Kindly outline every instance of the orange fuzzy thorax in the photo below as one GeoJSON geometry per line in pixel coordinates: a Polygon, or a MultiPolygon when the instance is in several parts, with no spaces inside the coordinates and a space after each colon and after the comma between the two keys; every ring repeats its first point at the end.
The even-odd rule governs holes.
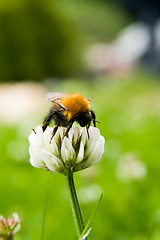
{"type": "Polygon", "coordinates": [[[86,99],[81,95],[77,93],[73,93],[75,94],[68,95],[62,98],[61,101],[62,105],[68,110],[63,113],[67,116],[67,117],[69,120],[76,117],[80,114],[87,111],[88,110],[90,106],[89,105],[89,101],[86,99]]]}

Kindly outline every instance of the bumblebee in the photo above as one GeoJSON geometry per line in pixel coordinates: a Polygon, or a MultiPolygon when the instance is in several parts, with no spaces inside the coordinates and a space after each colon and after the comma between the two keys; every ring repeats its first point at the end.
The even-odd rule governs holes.
{"type": "Polygon", "coordinates": [[[54,120],[55,124],[52,134],[51,141],[57,131],[59,126],[66,127],[66,132],[65,130],[64,136],[68,136],[67,135],[72,126],[75,121],[82,127],[86,127],[88,136],[89,139],[88,127],[89,128],[91,124],[91,122],[93,122],[93,126],[96,127],[96,118],[95,113],[90,109],[89,102],[91,101],[85,98],[80,94],[79,93],[75,93],[68,95],[61,93],[55,92],[51,92],[46,95],[46,99],[50,101],[52,104],[48,114],[45,119],[42,127],[43,131],[43,133],[49,124],[50,124],[51,120],[54,120]]]}

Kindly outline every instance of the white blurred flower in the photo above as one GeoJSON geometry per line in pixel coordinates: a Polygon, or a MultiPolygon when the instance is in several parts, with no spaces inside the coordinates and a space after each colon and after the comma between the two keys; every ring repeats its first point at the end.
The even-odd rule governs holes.
{"type": "Polygon", "coordinates": [[[9,83],[1,84],[0,87],[0,121],[6,122],[10,124],[20,123],[27,119],[27,121],[32,118],[33,120],[33,114],[35,115],[40,113],[45,106],[44,99],[44,95],[46,91],[46,89],[41,85],[36,83],[28,82],[20,82],[22,83],[7,84],[9,83]]]}
{"type": "Polygon", "coordinates": [[[92,127],[89,128],[89,140],[88,138],[86,129],[84,127],[81,131],[78,127],[71,128],[69,132],[68,137],[64,136],[64,127],[59,127],[57,132],[50,144],[50,138],[51,140],[53,128],[49,127],[43,132],[41,126],[37,126],[34,132],[36,133],[32,132],[29,137],[30,148],[29,146],[30,159],[30,163],[35,167],[40,168],[54,172],[66,174],[67,169],[72,169],[72,171],[79,171],[89,167],[94,164],[99,162],[104,151],[104,145],[105,141],[103,136],[101,136],[98,128],[92,127]]]}
{"type": "Polygon", "coordinates": [[[93,184],[89,186],[82,187],[79,189],[78,194],[80,201],[81,202],[85,203],[89,203],[97,201],[99,196],[101,195],[102,191],[102,189],[98,186],[100,185],[94,184],[93,184]]]}
{"type": "Polygon", "coordinates": [[[1,214],[0,219],[0,237],[7,239],[9,239],[16,233],[20,230],[21,226],[21,221],[17,213],[15,213],[11,216],[13,217],[8,217],[4,218],[1,214]]]}
{"type": "Polygon", "coordinates": [[[144,163],[143,163],[139,160],[137,158],[134,154],[130,153],[123,155],[119,160],[116,170],[116,176],[122,180],[137,180],[142,179],[146,176],[147,172],[147,169],[144,163]]]}

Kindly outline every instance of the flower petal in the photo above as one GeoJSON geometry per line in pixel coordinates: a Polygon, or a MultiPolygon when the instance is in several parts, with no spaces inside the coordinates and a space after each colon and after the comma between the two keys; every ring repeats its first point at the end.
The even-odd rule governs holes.
{"type": "Polygon", "coordinates": [[[87,140],[86,145],[85,157],[86,156],[88,156],[89,158],[89,156],[93,151],[95,147],[96,142],[98,139],[100,135],[100,133],[99,129],[94,127],[90,127],[89,130],[89,137],[91,137],[87,140]]]}
{"type": "Polygon", "coordinates": [[[37,126],[35,130],[35,132],[33,132],[29,135],[28,139],[30,144],[31,145],[37,148],[41,148],[44,144],[43,137],[43,133],[42,128],[41,126],[37,126]]]}
{"type": "Polygon", "coordinates": [[[21,221],[18,214],[17,213],[13,213],[12,217],[14,222],[15,222],[16,226],[13,231],[13,234],[17,233],[21,228],[21,226],[20,221],[21,221]]]}
{"type": "Polygon", "coordinates": [[[77,145],[77,141],[79,140],[80,135],[80,131],[78,127],[76,127],[72,128],[69,132],[69,137],[68,137],[74,147],[75,146],[77,145]]]}
{"type": "Polygon", "coordinates": [[[50,145],[52,145],[48,143],[50,143],[50,140],[52,136],[51,131],[52,133],[52,128],[46,127],[48,128],[44,131],[43,135],[44,141],[44,147],[49,150],[50,149],[50,145]]]}
{"type": "Polygon", "coordinates": [[[52,135],[53,128],[47,128],[44,133],[44,145],[47,150],[57,157],[59,157],[58,147],[55,141],[55,138],[54,140],[50,142],[52,135]]]}
{"type": "Polygon", "coordinates": [[[59,154],[58,147],[55,141],[52,141],[50,145],[50,149],[51,153],[57,157],[58,158],[59,158],[59,154]]]}
{"type": "Polygon", "coordinates": [[[20,220],[19,215],[17,213],[13,213],[12,216],[12,217],[14,221],[15,222],[19,222],[20,220]]]}
{"type": "Polygon", "coordinates": [[[41,162],[37,159],[31,156],[30,159],[30,161],[31,165],[37,168],[41,168],[45,170],[48,170],[44,162],[42,160],[41,162]]]}
{"type": "Polygon", "coordinates": [[[99,136],[99,138],[95,145],[94,149],[87,161],[84,162],[84,166],[85,168],[90,166],[94,164],[99,162],[104,151],[104,146],[105,140],[103,136],[99,136]]]}
{"type": "Polygon", "coordinates": [[[81,162],[74,167],[74,171],[79,171],[89,167],[94,164],[99,162],[104,151],[104,146],[105,140],[103,136],[99,136],[99,138],[95,145],[94,144],[94,149],[86,161],[82,162],[81,162]]]}
{"type": "Polygon", "coordinates": [[[43,149],[41,149],[39,154],[45,163],[48,169],[53,172],[60,173],[64,171],[64,166],[61,160],[55,156],[53,155],[45,149],[41,148],[43,149]]]}
{"type": "Polygon", "coordinates": [[[83,144],[85,147],[87,139],[88,138],[87,133],[86,127],[85,129],[84,127],[81,131],[81,141],[83,141],[83,144]]]}
{"type": "Polygon", "coordinates": [[[29,150],[30,157],[30,161],[31,165],[35,167],[45,169],[46,171],[47,167],[45,165],[44,160],[43,162],[43,158],[42,160],[39,155],[39,150],[40,152],[39,146],[30,145],[29,150]]]}
{"type": "Polygon", "coordinates": [[[96,139],[97,141],[99,134],[100,136],[100,130],[98,128],[90,126],[88,130],[89,132],[90,139],[96,139]]]}
{"type": "Polygon", "coordinates": [[[83,160],[84,156],[84,146],[83,141],[81,141],[80,146],[80,148],[76,159],[75,162],[76,163],[78,164],[79,163],[83,160]]]}
{"type": "MultiPolygon", "coordinates": [[[[58,129],[55,135],[52,140],[52,141],[56,141],[54,142],[59,143],[60,142],[61,143],[63,136],[64,132],[64,128],[62,127],[58,127],[58,129]]],[[[49,128],[52,129],[52,130],[49,131],[53,131],[53,130],[53,128],[49,128]]]]}
{"type": "Polygon", "coordinates": [[[61,156],[64,162],[68,164],[69,164],[73,162],[75,158],[75,151],[70,141],[67,137],[64,137],[61,148],[61,156]]]}

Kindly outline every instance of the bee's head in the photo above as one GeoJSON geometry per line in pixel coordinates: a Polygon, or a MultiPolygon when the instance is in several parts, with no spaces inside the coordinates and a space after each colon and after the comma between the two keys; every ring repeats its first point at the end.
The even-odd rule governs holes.
{"type": "Polygon", "coordinates": [[[90,125],[91,121],[92,121],[92,117],[90,113],[88,112],[83,112],[85,113],[81,113],[77,118],[76,121],[79,123],[81,127],[86,127],[84,126],[90,125]]]}

